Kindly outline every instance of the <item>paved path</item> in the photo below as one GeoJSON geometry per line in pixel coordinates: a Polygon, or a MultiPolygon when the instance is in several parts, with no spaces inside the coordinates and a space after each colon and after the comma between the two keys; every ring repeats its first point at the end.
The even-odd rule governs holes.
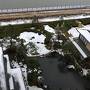
{"type": "Polygon", "coordinates": [[[0,14],[0,20],[10,20],[21,19],[25,19],[29,18],[29,19],[33,17],[33,16],[40,17],[38,18],[43,17],[47,17],[56,16],[67,15],[71,15],[84,14],[90,14],[90,8],[79,8],[73,9],[69,8],[71,9],[64,9],[52,11],[39,11],[25,12],[12,13],[4,14],[0,14]]]}
{"type": "Polygon", "coordinates": [[[58,57],[55,58],[39,58],[39,62],[41,67],[43,71],[43,75],[45,79],[46,84],[50,85],[49,86],[49,90],[85,90],[84,87],[84,85],[82,79],[77,73],[68,71],[69,72],[63,72],[65,73],[61,72],[60,71],[58,67],[59,61],[58,62],[58,57]]]}

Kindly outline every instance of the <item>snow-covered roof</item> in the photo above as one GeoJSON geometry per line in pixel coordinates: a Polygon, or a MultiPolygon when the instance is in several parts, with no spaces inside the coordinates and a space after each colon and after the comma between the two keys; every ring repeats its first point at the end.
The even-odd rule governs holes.
{"type": "Polygon", "coordinates": [[[51,33],[55,33],[55,29],[54,29],[48,25],[44,25],[44,29],[49,32],[51,33]]]}
{"type": "Polygon", "coordinates": [[[47,18],[45,18],[39,19],[39,22],[48,22],[59,21],[61,19],[58,17],[50,17],[52,18],[49,17],[47,18]]]}
{"type": "Polygon", "coordinates": [[[73,39],[74,38],[69,37],[69,38],[71,41],[75,46],[80,53],[84,58],[87,58],[87,55],[86,54],[81,48],[73,39]]]}
{"type": "Polygon", "coordinates": [[[78,38],[80,33],[77,31],[77,29],[73,27],[74,28],[71,28],[68,32],[71,36],[72,34],[72,37],[76,38],[77,36],[78,38]]]}
{"type": "Polygon", "coordinates": [[[6,83],[5,72],[3,59],[3,52],[1,46],[0,49],[0,84],[1,90],[7,90],[6,83]]]}
{"type": "Polygon", "coordinates": [[[78,27],[72,27],[68,32],[71,36],[72,34],[72,37],[76,38],[77,36],[78,38],[80,34],[84,36],[89,43],[90,41],[90,31],[89,33],[90,29],[90,25],[87,25],[80,28],[78,27]]]}
{"type": "Polygon", "coordinates": [[[90,25],[86,25],[82,28],[89,31],[90,31],[90,25]]]}
{"type": "Polygon", "coordinates": [[[16,69],[11,69],[11,74],[15,79],[15,81],[19,83],[19,85],[20,89],[18,90],[26,90],[25,87],[22,75],[21,69],[19,68],[14,68],[16,69]]]}
{"type": "Polygon", "coordinates": [[[1,89],[0,90],[7,90],[6,81],[7,83],[5,75],[5,71],[6,71],[4,67],[4,61],[3,63],[5,57],[7,61],[6,60],[7,64],[6,66],[7,68],[7,73],[10,74],[9,82],[10,90],[13,90],[14,88],[14,84],[12,76],[14,77],[16,83],[17,81],[19,85],[19,90],[26,90],[25,87],[23,78],[21,69],[20,68],[20,67],[12,69],[11,69],[8,55],[3,55],[3,51],[1,47],[0,48],[0,87],[1,89]],[[4,58],[3,59],[3,57],[4,57],[4,58]]]}
{"type": "Polygon", "coordinates": [[[89,43],[90,43],[90,33],[86,30],[79,29],[77,30],[81,33],[80,34],[84,36],[89,43]]]}
{"type": "MultiPolygon", "coordinates": [[[[9,56],[8,55],[4,55],[4,56],[7,60],[7,73],[10,74],[11,70],[9,59],[9,56]]],[[[14,90],[14,85],[12,76],[10,76],[9,81],[10,90],[14,90]]]]}

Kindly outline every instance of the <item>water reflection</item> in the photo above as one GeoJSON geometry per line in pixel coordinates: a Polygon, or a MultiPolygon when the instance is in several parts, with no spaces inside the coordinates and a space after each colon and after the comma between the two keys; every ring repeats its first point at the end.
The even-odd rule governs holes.
{"type": "Polygon", "coordinates": [[[47,90],[88,90],[90,89],[90,87],[88,87],[89,89],[85,89],[87,83],[89,83],[90,83],[90,81],[88,82],[87,82],[86,78],[84,81],[84,77],[83,79],[76,71],[67,69],[67,64],[63,58],[62,60],[62,56],[60,59],[60,56],[55,56],[57,57],[50,56],[52,57],[48,56],[50,57],[44,57],[40,58],[40,57],[38,58],[41,68],[43,71],[43,77],[45,78],[44,81],[45,79],[44,83],[48,85],[49,89],[47,90]]]}

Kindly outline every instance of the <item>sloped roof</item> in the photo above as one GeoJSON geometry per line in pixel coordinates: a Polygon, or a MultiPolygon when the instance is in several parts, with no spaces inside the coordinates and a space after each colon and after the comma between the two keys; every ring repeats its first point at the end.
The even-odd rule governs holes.
{"type": "Polygon", "coordinates": [[[0,86],[1,90],[7,90],[6,83],[5,71],[4,67],[3,56],[3,51],[1,46],[0,48],[0,86]]]}
{"type": "Polygon", "coordinates": [[[80,34],[84,36],[86,40],[90,43],[90,34],[87,30],[83,30],[79,29],[77,30],[81,33],[80,34]]]}
{"type": "Polygon", "coordinates": [[[77,49],[84,58],[87,58],[87,55],[86,54],[82,49],[73,39],[74,38],[69,37],[70,41],[74,44],[77,49]]]}
{"type": "Polygon", "coordinates": [[[74,28],[72,28],[67,32],[75,38],[80,36],[78,35],[80,34],[77,29],[73,27],[74,28]]]}

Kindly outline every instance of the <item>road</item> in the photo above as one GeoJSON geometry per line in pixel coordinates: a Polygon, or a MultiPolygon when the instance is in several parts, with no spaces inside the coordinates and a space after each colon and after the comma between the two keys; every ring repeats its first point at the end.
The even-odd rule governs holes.
{"type": "Polygon", "coordinates": [[[71,15],[84,14],[90,14],[90,8],[80,8],[74,9],[76,8],[72,9],[64,9],[53,11],[54,10],[50,11],[41,11],[27,12],[22,12],[18,13],[20,12],[16,13],[10,13],[6,14],[4,13],[0,14],[0,20],[9,20],[22,19],[26,19],[31,18],[35,16],[40,18],[45,17],[58,16],[67,15],[71,15]]]}

